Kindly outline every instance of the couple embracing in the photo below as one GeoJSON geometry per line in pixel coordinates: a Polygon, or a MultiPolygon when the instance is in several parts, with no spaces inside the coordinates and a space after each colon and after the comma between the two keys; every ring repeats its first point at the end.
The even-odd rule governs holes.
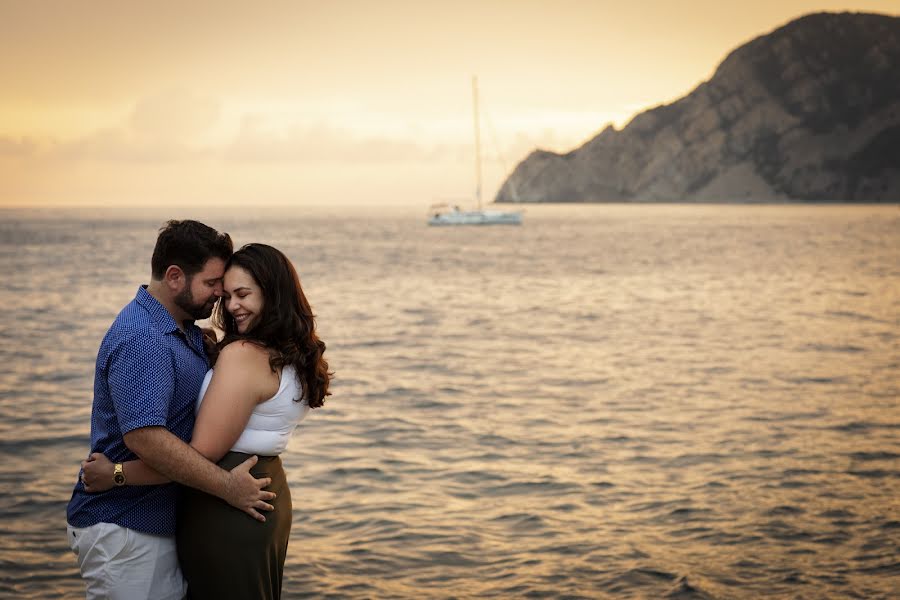
{"type": "Polygon", "coordinates": [[[83,464],[67,510],[67,537],[87,586],[87,598],[135,599],[279,598],[292,516],[291,496],[279,456],[301,418],[325,401],[331,377],[324,355],[325,345],[316,334],[314,316],[293,266],[282,252],[263,244],[248,244],[234,253],[230,237],[196,221],[170,221],[161,229],[152,255],[152,279],[118,315],[101,343],[96,362],[91,427],[91,454],[83,464]],[[221,340],[193,323],[209,317],[225,337],[221,340]]]}

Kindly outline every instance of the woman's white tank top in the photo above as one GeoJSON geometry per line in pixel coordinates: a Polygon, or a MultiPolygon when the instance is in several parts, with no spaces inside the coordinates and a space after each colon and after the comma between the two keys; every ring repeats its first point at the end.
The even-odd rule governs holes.
{"type": "MultiPolygon", "coordinates": [[[[237,452],[267,456],[275,456],[284,451],[293,432],[299,423],[306,415],[309,409],[307,400],[295,401],[302,393],[292,365],[283,366],[279,387],[275,395],[255,407],[243,432],[230,450],[237,452]]],[[[212,378],[213,371],[211,368],[205,376],[196,405],[198,411],[212,378]]]]}

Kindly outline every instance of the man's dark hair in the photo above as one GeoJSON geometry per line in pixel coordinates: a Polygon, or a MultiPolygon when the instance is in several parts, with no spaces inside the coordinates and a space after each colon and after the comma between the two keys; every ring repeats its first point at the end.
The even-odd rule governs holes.
{"type": "Polygon", "coordinates": [[[233,252],[233,243],[228,233],[221,233],[202,223],[192,220],[170,220],[160,230],[151,260],[153,279],[161,280],[169,266],[176,265],[182,269],[187,277],[191,277],[202,270],[208,259],[215,257],[227,262],[233,252]]]}

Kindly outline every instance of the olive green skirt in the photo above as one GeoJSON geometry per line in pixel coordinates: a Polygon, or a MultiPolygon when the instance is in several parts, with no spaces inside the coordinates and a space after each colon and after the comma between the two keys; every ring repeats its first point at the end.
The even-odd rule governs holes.
{"type": "MultiPolygon", "coordinates": [[[[264,599],[279,599],[292,519],[292,506],[290,492],[280,458],[259,456],[259,461],[250,472],[256,477],[270,477],[273,483],[266,489],[276,493],[277,497],[272,503],[276,510],[264,513],[267,522],[262,523],[218,498],[190,488],[184,487],[177,522],[177,544],[179,561],[188,586],[188,598],[193,600],[264,599]]],[[[251,456],[230,451],[217,464],[228,471],[251,456]]]]}

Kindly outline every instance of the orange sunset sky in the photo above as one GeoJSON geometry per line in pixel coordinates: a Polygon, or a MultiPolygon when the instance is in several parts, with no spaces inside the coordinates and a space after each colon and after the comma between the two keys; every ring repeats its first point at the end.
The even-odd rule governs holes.
{"type": "Polygon", "coordinates": [[[485,196],[491,200],[504,176],[535,147],[565,152],[578,146],[611,122],[621,128],[636,112],[681,97],[710,76],[728,51],[801,15],[822,10],[900,13],[899,0],[856,2],[782,0],[745,2],[699,1],[391,1],[276,2],[7,0],[0,3],[0,206],[270,204],[427,205],[435,201],[471,199],[474,186],[471,75],[480,77],[485,196]]]}

